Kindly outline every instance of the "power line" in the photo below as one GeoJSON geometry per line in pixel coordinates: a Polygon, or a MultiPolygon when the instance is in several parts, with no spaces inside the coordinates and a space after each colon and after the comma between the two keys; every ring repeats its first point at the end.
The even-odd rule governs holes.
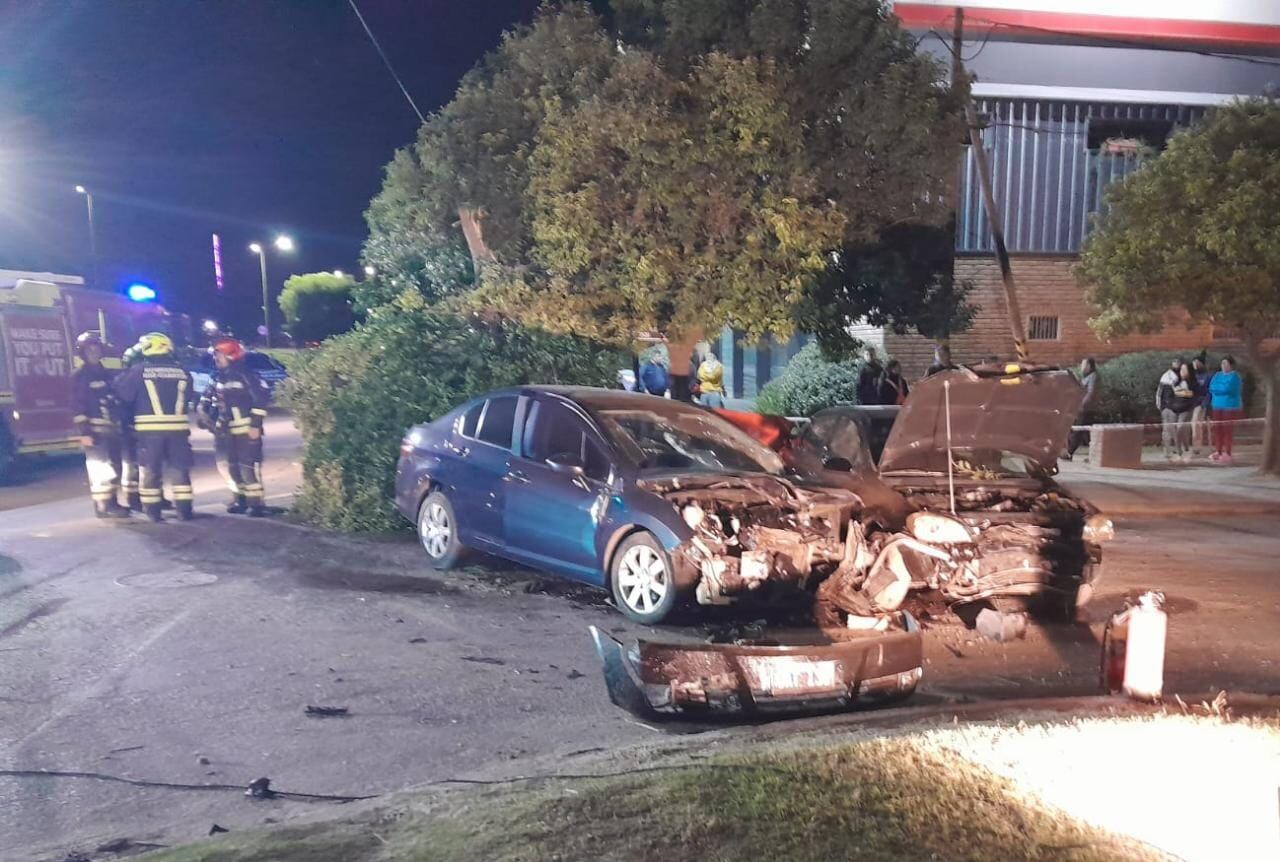
{"type": "Polygon", "coordinates": [[[425,123],[425,117],[421,112],[374,35],[357,5],[355,0],[348,0],[349,4],[353,10],[373,46],[414,112],[421,123],[425,123]]]}

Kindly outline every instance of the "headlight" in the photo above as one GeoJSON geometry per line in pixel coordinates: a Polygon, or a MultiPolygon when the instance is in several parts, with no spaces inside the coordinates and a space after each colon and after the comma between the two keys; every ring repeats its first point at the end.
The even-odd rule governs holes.
{"type": "Polygon", "coordinates": [[[1088,517],[1085,522],[1082,533],[1084,540],[1097,544],[1112,540],[1115,536],[1115,528],[1111,519],[1101,514],[1095,514],[1088,517]]]}
{"type": "Polygon", "coordinates": [[[928,512],[918,512],[910,515],[907,520],[908,529],[913,537],[922,542],[940,544],[972,544],[973,536],[968,526],[956,518],[928,512]]]}

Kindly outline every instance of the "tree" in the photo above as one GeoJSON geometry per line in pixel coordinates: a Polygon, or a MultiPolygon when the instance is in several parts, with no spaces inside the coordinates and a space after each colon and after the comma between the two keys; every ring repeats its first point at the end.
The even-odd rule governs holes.
{"type": "Polygon", "coordinates": [[[340,276],[325,272],[290,276],[277,300],[286,320],[286,327],[296,342],[303,343],[318,342],[351,329],[355,322],[352,294],[356,283],[350,276],[340,276]]]}
{"type": "Polygon", "coordinates": [[[1099,218],[1083,249],[1077,276],[1089,286],[1089,299],[1100,311],[1090,323],[1100,336],[1159,330],[1168,311],[1181,308],[1194,321],[1226,325],[1238,332],[1250,364],[1256,369],[1267,396],[1262,469],[1280,474],[1280,384],[1277,357],[1266,341],[1280,336],[1280,158],[1280,103],[1256,98],[1219,108],[1197,126],[1173,136],[1163,154],[1110,188],[1106,213],[1099,218]]]}
{"type": "Polygon", "coordinates": [[[404,279],[432,298],[515,316],[524,322],[624,343],[646,328],[689,337],[730,324],[752,334],[790,335],[803,308],[820,305],[833,289],[848,288],[835,334],[847,323],[875,314],[899,327],[940,318],[961,325],[965,315],[941,307],[962,293],[932,279],[895,280],[905,269],[882,266],[878,289],[868,292],[853,263],[875,246],[923,235],[906,230],[886,238],[892,228],[942,226],[961,128],[960,103],[936,61],[922,55],[877,0],[614,0],[614,33],[584,5],[545,6],[532,26],[515,32],[464,80],[454,100],[426,122],[412,153],[399,157],[370,213],[368,262],[384,272],[376,251],[395,267],[415,273],[404,279]],[[424,290],[417,270],[405,263],[455,251],[465,228],[478,291],[460,279],[448,290],[424,290]]]}

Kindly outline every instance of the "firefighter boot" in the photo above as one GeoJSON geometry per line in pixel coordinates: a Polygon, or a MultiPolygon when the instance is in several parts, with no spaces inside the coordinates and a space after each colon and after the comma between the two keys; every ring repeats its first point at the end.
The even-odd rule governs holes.
{"type": "Polygon", "coordinates": [[[177,500],[174,504],[179,519],[183,521],[191,521],[194,517],[192,501],[188,500],[177,500]]]}
{"type": "Polygon", "coordinates": [[[244,495],[235,495],[232,500],[226,506],[226,512],[230,514],[242,514],[247,511],[248,506],[244,495]]]}
{"type": "Polygon", "coordinates": [[[120,507],[113,501],[99,501],[95,503],[95,514],[98,519],[127,519],[129,516],[129,511],[120,507]]]}
{"type": "Polygon", "coordinates": [[[154,523],[160,523],[162,520],[162,512],[160,503],[145,503],[143,508],[148,518],[154,523]]]}
{"type": "Polygon", "coordinates": [[[139,512],[143,511],[143,507],[140,494],[137,492],[131,492],[126,494],[126,505],[129,510],[139,512]]]}
{"type": "Polygon", "coordinates": [[[170,510],[174,508],[174,505],[172,501],[166,497],[162,495],[160,503],[161,510],[170,510]]]}
{"type": "Polygon", "coordinates": [[[249,507],[248,512],[249,517],[257,518],[268,517],[271,513],[270,509],[264,505],[260,499],[256,499],[249,507]]]}

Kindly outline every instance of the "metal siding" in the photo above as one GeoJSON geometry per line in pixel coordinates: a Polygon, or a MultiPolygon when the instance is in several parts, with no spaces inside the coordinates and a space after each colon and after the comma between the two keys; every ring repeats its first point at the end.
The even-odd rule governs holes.
{"type": "MultiPolygon", "coordinates": [[[[1090,121],[1163,120],[1182,126],[1201,116],[1205,109],[1193,106],[1120,104],[987,98],[977,100],[977,108],[989,121],[981,136],[990,161],[994,195],[1000,212],[1010,252],[1069,253],[1078,251],[1095,215],[1104,205],[1106,187],[1141,167],[1142,158],[1136,155],[1110,155],[1086,149],[1090,121]]],[[[992,251],[993,246],[989,221],[982,204],[971,148],[963,148],[963,182],[956,245],[960,252],[992,251]]]]}

